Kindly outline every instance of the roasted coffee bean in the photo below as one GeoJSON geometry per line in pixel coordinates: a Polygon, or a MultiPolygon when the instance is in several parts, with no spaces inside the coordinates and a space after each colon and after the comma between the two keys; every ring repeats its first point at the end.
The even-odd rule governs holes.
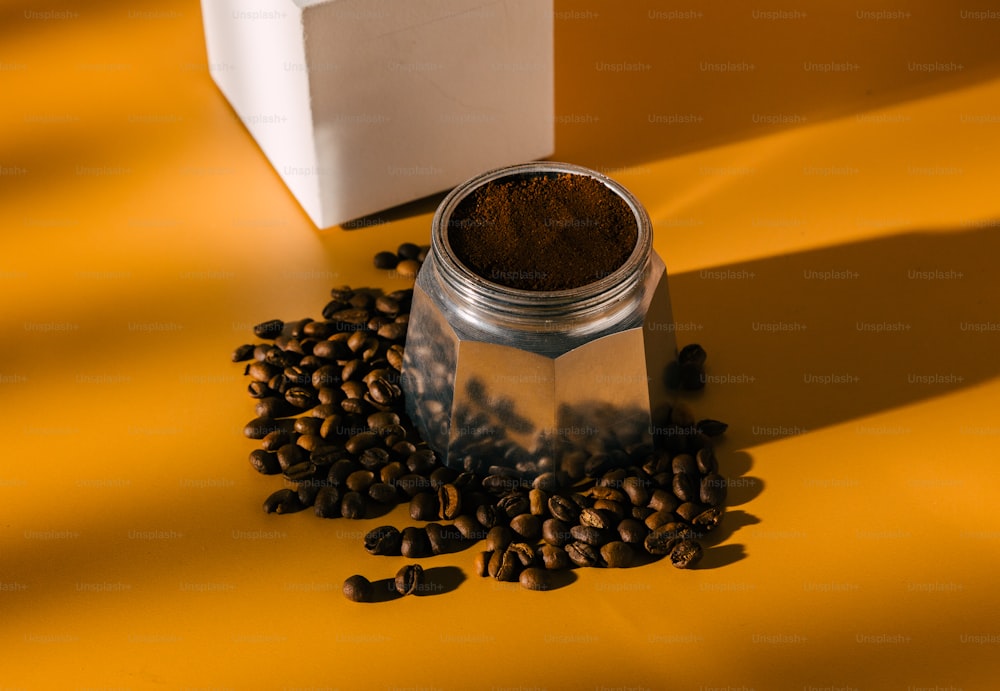
{"type": "Polygon", "coordinates": [[[440,487],[437,492],[439,517],[446,520],[453,520],[461,513],[462,505],[462,496],[458,488],[451,484],[445,484],[440,487]]]}
{"type": "Polygon", "coordinates": [[[590,545],[599,546],[609,541],[610,538],[607,531],[602,530],[589,526],[575,525],[570,528],[570,534],[575,541],[586,543],[590,545]]]}
{"type": "Polygon", "coordinates": [[[381,504],[393,504],[397,502],[399,498],[399,493],[395,487],[386,483],[376,482],[369,486],[368,491],[368,496],[374,501],[381,504]]]}
{"type": "Polygon", "coordinates": [[[694,530],[702,532],[709,532],[714,529],[721,523],[724,513],[724,508],[721,506],[712,506],[696,516],[690,521],[694,530]]]}
{"type": "Polygon", "coordinates": [[[485,577],[489,576],[489,564],[493,553],[489,551],[482,551],[477,553],[473,563],[473,573],[481,577],[485,577]]]}
{"type": "Polygon", "coordinates": [[[304,508],[310,507],[314,506],[316,498],[322,486],[319,482],[312,480],[308,480],[299,483],[296,490],[300,501],[304,508]]]}
{"type": "Polygon", "coordinates": [[[475,518],[469,515],[461,515],[455,519],[454,524],[455,528],[459,531],[463,539],[473,541],[484,540],[489,530],[485,528],[475,518]]]}
{"type": "Polygon", "coordinates": [[[276,513],[280,514],[291,513],[299,511],[303,508],[296,491],[290,488],[283,488],[274,492],[266,498],[263,504],[263,508],[266,513],[276,513]]]}
{"type": "Polygon", "coordinates": [[[542,517],[548,515],[548,500],[549,496],[547,492],[541,489],[533,488],[528,492],[529,508],[529,513],[535,516],[542,517]]]}
{"type": "Polygon", "coordinates": [[[418,493],[410,499],[409,508],[410,517],[414,520],[429,521],[439,517],[439,509],[438,498],[436,494],[427,491],[418,493]]]}
{"type": "Polygon", "coordinates": [[[243,432],[246,437],[255,440],[260,440],[269,434],[274,431],[290,431],[291,425],[289,422],[282,420],[277,420],[261,417],[252,420],[245,425],[243,432]]]}
{"type": "Polygon", "coordinates": [[[677,507],[674,512],[678,518],[688,523],[689,523],[698,515],[703,512],[706,506],[697,502],[686,502],[677,507]]]}
{"type": "Polygon", "coordinates": [[[698,475],[699,472],[696,460],[691,454],[679,454],[672,459],[671,466],[671,472],[675,474],[680,473],[685,473],[693,477],[698,475]]]}
{"type": "Polygon", "coordinates": [[[500,497],[497,502],[498,509],[500,509],[511,519],[519,515],[529,513],[530,511],[530,503],[527,495],[520,492],[513,492],[500,497]]]}
{"type": "Polygon", "coordinates": [[[650,530],[654,530],[664,525],[675,521],[675,515],[673,511],[661,510],[649,515],[644,521],[645,526],[650,530]]]}
{"type": "Polygon", "coordinates": [[[321,518],[333,518],[341,515],[340,508],[341,499],[339,490],[333,486],[328,485],[320,488],[315,498],[313,506],[314,513],[321,518]]]}
{"type": "Polygon", "coordinates": [[[350,437],[345,444],[345,449],[351,454],[359,455],[368,449],[378,446],[380,442],[380,437],[376,434],[372,432],[361,432],[350,437]]]}
{"type": "Polygon", "coordinates": [[[510,524],[510,529],[517,535],[523,539],[532,541],[538,539],[541,533],[542,520],[537,516],[529,513],[524,513],[518,515],[511,519],[510,524]]]}
{"type": "Polygon", "coordinates": [[[489,529],[507,520],[504,512],[498,509],[495,505],[489,504],[482,504],[476,510],[476,518],[484,528],[489,529]]]}
{"type": "Polygon", "coordinates": [[[291,482],[303,482],[316,478],[318,471],[317,467],[310,460],[306,460],[287,467],[282,474],[291,482]]]}
{"type": "Polygon", "coordinates": [[[519,574],[523,567],[518,553],[512,550],[508,549],[502,553],[494,576],[498,581],[511,582],[517,580],[519,574]]]}
{"type": "Polygon", "coordinates": [[[401,541],[400,548],[402,556],[409,558],[423,558],[430,555],[430,543],[426,532],[423,528],[413,527],[405,527],[401,532],[401,541]]]}
{"type": "MultiPolygon", "coordinates": [[[[274,392],[269,387],[266,382],[256,381],[251,381],[248,387],[248,392],[251,397],[256,399],[260,399],[271,396],[274,392]]],[[[269,415],[266,417],[272,417],[275,415],[269,415]]]]}
{"type": "Polygon", "coordinates": [[[496,525],[487,532],[485,540],[485,548],[490,551],[494,551],[501,552],[509,546],[513,539],[513,533],[507,526],[501,525],[496,525]]]}
{"type": "Polygon", "coordinates": [[[378,336],[388,341],[401,341],[405,338],[407,330],[407,323],[393,322],[383,324],[377,331],[378,336]]]}
{"type": "Polygon", "coordinates": [[[672,480],[672,490],[675,496],[682,502],[694,501],[698,499],[699,485],[692,475],[685,473],[675,473],[672,480]]]}
{"type": "Polygon", "coordinates": [[[532,487],[546,492],[552,492],[558,489],[559,485],[558,476],[553,472],[545,472],[538,475],[532,482],[532,487]]]}
{"type": "Polygon", "coordinates": [[[508,546],[507,550],[516,556],[521,566],[526,567],[535,563],[536,555],[535,549],[529,544],[524,542],[514,542],[508,546]]]}
{"type": "Polygon", "coordinates": [[[375,254],[373,260],[374,268],[382,270],[390,270],[395,268],[399,261],[397,254],[389,251],[380,251],[375,254]]]}
{"type": "Polygon", "coordinates": [[[720,436],[724,434],[728,427],[726,423],[711,419],[703,419],[696,422],[696,427],[700,433],[708,437],[712,438],[720,436]]]}
{"type": "Polygon", "coordinates": [[[275,453],[262,449],[256,449],[250,452],[249,459],[250,463],[258,473],[269,475],[273,475],[281,472],[281,467],[278,461],[275,453]]]}
{"type": "Polygon", "coordinates": [[[233,352],[231,358],[233,362],[239,362],[249,360],[253,358],[254,346],[249,344],[245,344],[237,347],[233,352]]]}
{"type": "Polygon", "coordinates": [[[295,442],[296,444],[305,450],[310,452],[322,445],[323,445],[324,441],[319,435],[307,434],[303,434],[298,436],[295,442]]]}
{"type": "Polygon", "coordinates": [[[704,475],[707,475],[718,471],[718,463],[715,454],[714,447],[709,444],[698,450],[696,457],[696,462],[699,472],[704,475]]]}
{"type": "Polygon", "coordinates": [[[348,491],[343,496],[341,502],[341,514],[344,518],[351,519],[359,519],[364,518],[366,510],[366,502],[364,496],[356,491],[348,491]]]}
{"type": "Polygon", "coordinates": [[[279,335],[284,327],[284,322],[279,319],[272,319],[258,324],[253,327],[253,332],[258,338],[267,339],[273,339],[279,335]]]}
{"type": "Polygon", "coordinates": [[[305,409],[313,407],[318,403],[318,399],[316,398],[314,389],[297,386],[293,386],[286,391],[285,398],[291,405],[299,409],[305,409]]]}
{"type": "Polygon", "coordinates": [[[542,544],[539,548],[538,552],[544,568],[551,570],[557,570],[569,568],[571,564],[569,557],[563,548],[549,544],[542,544]]]}
{"type": "Polygon", "coordinates": [[[291,407],[284,398],[273,396],[267,396],[258,399],[255,405],[255,412],[259,417],[266,418],[273,418],[280,417],[292,411],[291,407]]]}
{"type": "Polygon", "coordinates": [[[490,556],[487,566],[487,573],[489,577],[496,578],[501,566],[503,555],[506,551],[494,551],[489,552],[490,556]]]}
{"type": "Polygon", "coordinates": [[[347,477],[344,483],[349,490],[362,493],[366,493],[375,480],[375,476],[373,472],[368,470],[356,470],[347,477]]]}
{"type": "Polygon", "coordinates": [[[437,458],[435,453],[429,449],[423,449],[415,452],[408,457],[406,462],[407,466],[411,472],[423,475],[427,475],[437,467],[437,458]]]}
{"type": "Polygon", "coordinates": [[[648,506],[655,511],[673,511],[681,503],[672,492],[665,489],[655,489],[651,494],[648,506]]]}
{"type": "Polygon", "coordinates": [[[566,545],[564,549],[570,560],[576,565],[582,567],[592,567],[600,564],[600,554],[592,546],[584,542],[575,541],[566,545]]]}
{"type": "Polygon", "coordinates": [[[669,553],[669,559],[672,565],[677,568],[683,569],[692,567],[701,559],[703,552],[701,545],[697,542],[689,539],[685,539],[678,542],[669,553]]]}
{"type": "Polygon", "coordinates": [[[361,575],[354,575],[347,578],[344,582],[342,590],[345,597],[354,602],[367,602],[372,599],[374,592],[374,587],[368,579],[361,575]]]}
{"type": "Polygon", "coordinates": [[[614,522],[613,516],[606,512],[597,509],[589,508],[585,508],[580,511],[578,519],[581,526],[592,527],[601,530],[605,530],[611,527],[614,522]]]}
{"type": "Polygon", "coordinates": [[[496,495],[503,495],[521,488],[521,479],[513,475],[509,475],[500,473],[492,473],[483,478],[482,485],[485,490],[496,495]]]}
{"type": "Polygon", "coordinates": [[[267,434],[261,441],[261,446],[263,450],[270,451],[275,451],[282,446],[293,441],[291,435],[287,432],[283,430],[276,430],[267,434]]]}
{"type": "Polygon", "coordinates": [[[292,443],[287,443],[278,448],[276,452],[276,457],[282,470],[284,471],[291,467],[308,460],[307,452],[296,444],[292,443]]]}
{"type": "Polygon", "coordinates": [[[721,475],[717,473],[709,473],[701,479],[699,494],[701,502],[710,506],[717,506],[723,504],[726,498],[728,485],[726,479],[721,475]]]}
{"type": "Polygon", "coordinates": [[[619,535],[622,541],[631,544],[642,544],[649,531],[645,524],[635,519],[629,518],[622,521],[617,527],[619,535]]]}
{"type": "Polygon", "coordinates": [[[658,555],[664,555],[669,554],[671,550],[679,541],[695,537],[695,533],[689,528],[680,523],[667,523],[649,533],[644,541],[644,547],[649,554],[658,555]]]}
{"type": "Polygon", "coordinates": [[[369,415],[367,419],[368,426],[376,433],[385,428],[391,426],[399,425],[400,421],[400,417],[397,413],[389,411],[385,412],[380,411],[369,415]]]}
{"type": "Polygon", "coordinates": [[[331,484],[338,487],[344,485],[347,479],[351,474],[359,469],[357,462],[351,458],[342,458],[337,460],[330,466],[327,476],[327,481],[331,484]]]}
{"type": "Polygon", "coordinates": [[[652,508],[646,507],[637,507],[633,506],[631,512],[631,517],[644,523],[646,519],[655,512],[652,508]]]}
{"type": "Polygon", "coordinates": [[[396,591],[401,595],[410,595],[419,591],[423,585],[424,577],[423,568],[418,564],[410,564],[402,567],[397,573],[394,580],[396,591]]]}
{"type": "Polygon", "coordinates": [[[420,263],[413,259],[405,259],[400,261],[396,268],[397,273],[402,277],[407,278],[414,278],[417,274],[420,268],[420,263]]]}
{"type": "Polygon", "coordinates": [[[349,308],[335,312],[330,315],[330,321],[334,322],[337,328],[342,331],[355,330],[350,327],[361,327],[365,325],[371,316],[368,310],[361,308],[349,308]]]}
{"type": "Polygon", "coordinates": [[[607,515],[614,522],[620,521],[631,514],[632,504],[622,503],[605,499],[599,499],[594,502],[592,509],[600,511],[607,515]]]}
{"type": "Polygon", "coordinates": [[[548,505],[549,511],[552,516],[566,523],[574,523],[579,516],[580,508],[575,502],[561,495],[555,495],[549,498],[548,505]]]}
{"type": "MultiPolygon", "coordinates": [[[[628,500],[626,494],[621,490],[614,487],[594,486],[587,492],[587,496],[594,500],[608,500],[620,502],[628,500]]],[[[627,480],[636,478],[626,478],[627,480]]]]}
{"type": "Polygon", "coordinates": [[[427,537],[430,550],[433,555],[439,555],[447,552],[450,548],[451,542],[448,531],[440,524],[432,522],[425,525],[424,528],[427,537]]]}
{"type": "Polygon", "coordinates": [[[390,455],[388,451],[379,447],[375,447],[367,449],[361,453],[358,459],[361,466],[366,469],[375,472],[380,471],[390,460],[390,455]]]}
{"type": "Polygon", "coordinates": [[[344,412],[355,415],[363,415],[369,413],[370,409],[367,403],[362,398],[356,397],[350,397],[345,399],[341,403],[341,407],[344,412]]]}
{"type": "Polygon", "coordinates": [[[561,547],[569,543],[573,539],[570,531],[570,524],[555,518],[546,519],[542,524],[542,539],[547,543],[552,545],[561,547]]]}
{"type": "Polygon", "coordinates": [[[531,567],[523,570],[520,574],[518,579],[521,586],[528,590],[539,591],[545,591],[550,590],[555,586],[550,571],[542,568],[535,567],[531,567]]]}
{"type": "Polygon", "coordinates": [[[385,525],[376,528],[368,532],[364,537],[364,546],[367,552],[374,555],[396,556],[400,554],[402,538],[401,532],[393,526],[389,525],[385,525]]]}
{"type": "Polygon", "coordinates": [[[610,568],[627,568],[633,565],[635,561],[635,554],[632,547],[627,543],[623,541],[612,541],[601,546],[600,551],[601,557],[606,566],[610,568]]]}
{"type": "Polygon", "coordinates": [[[397,461],[386,463],[379,471],[379,476],[382,482],[394,486],[401,492],[404,491],[399,486],[399,481],[401,477],[406,474],[406,468],[397,461]]]}
{"type": "Polygon", "coordinates": [[[390,448],[391,456],[398,459],[404,460],[417,450],[417,447],[411,442],[407,441],[405,440],[395,441],[390,448]]]}
{"type": "Polygon", "coordinates": [[[399,245],[397,249],[397,255],[401,260],[412,259],[417,259],[421,252],[420,246],[414,243],[406,242],[399,245]]]}

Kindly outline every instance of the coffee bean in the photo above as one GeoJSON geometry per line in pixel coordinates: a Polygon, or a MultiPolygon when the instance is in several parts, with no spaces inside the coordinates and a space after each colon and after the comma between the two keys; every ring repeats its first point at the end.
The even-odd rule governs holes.
{"type": "Polygon", "coordinates": [[[263,449],[255,449],[250,453],[249,458],[250,463],[258,473],[269,475],[273,475],[281,472],[281,467],[278,461],[275,453],[267,451],[263,449]]]}
{"type": "Polygon", "coordinates": [[[253,327],[253,332],[258,338],[267,339],[272,339],[279,335],[284,327],[284,322],[279,319],[272,319],[258,324],[253,327]]]}
{"type": "Polygon", "coordinates": [[[437,523],[432,522],[425,525],[424,527],[431,553],[435,555],[446,553],[450,548],[451,542],[448,531],[441,525],[437,523]]]}
{"type": "Polygon", "coordinates": [[[698,450],[696,457],[696,462],[698,470],[701,474],[705,475],[717,472],[718,468],[718,463],[715,454],[714,448],[709,444],[698,450]]]}
{"type": "Polygon", "coordinates": [[[394,580],[396,591],[401,595],[409,595],[418,592],[423,584],[424,578],[423,568],[418,564],[410,564],[402,567],[397,573],[394,580]]]}
{"type": "Polygon", "coordinates": [[[633,565],[635,561],[635,554],[631,546],[623,541],[612,541],[601,546],[600,551],[601,557],[608,568],[627,568],[633,565]]]}
{"type": "Polygon", "coordinates": [[[686,502],[678,506],[675,512],[676,516],[682,520],[689,523],[698,515],[703,512],[706,507],[698,502],[686,502]]]}
{"type": "Polygon", "coordinates": [[[725,501],[727,494],[727,481],[722,475],[713,472],[706,475],[701,479],[699,495],[701,502],[710,506],[716,506],[720,505],[725,501]]]}
{"type": "Polygon", "coordinates": [[[401,543],[400,548],[402,556],[409,558],[422,558],[430,555],[430,543],[426,532],[423,528],[413,527],[405,527],[401,532],[401,543]]]}
{"type": "Polygon", "coordinates": [[[642,544],[649,530],[644,523],[632,518],[627,518],[619,523],[617,527],[618,533],[622,541],[631,544],[642,544]]]}
{"type": "Polygon", "coordinates": [[[680,503],[676,496],[670,491],[663,489],[655,489],[651,494],[648,506],[655,511],[673,511],[680,503]]]}
{"type": "Polygon", "coordinates": [[[571,564],[570,560],[566,552],[563,548],[549,544],[542,544],[539,548],[540,557],[544,568],[551,570],[557,570],[569,568],[571,564]]]}
{"type": "Polygon", "coordinates": [[[669,553],[669,557],[671,564],[677,568],[682,569],[689,568],[697,563],[702,556],[703,552],[701,545],[694,540],[686,539],[678,542],[669,553]]]}
{"type": "Polygon", "coordinates": [[[476,518],[484,528],[489,529],[507,520],[506,514],[500,510],[495,505],[489,504],[482,504],[476,510],[476,518]]]}
{"type": "Polygon", "coordinates": [[[720,436],[724,434],[728,427],[726,423],[711,419],[705,419],[697,421],[696,425],[698,431],[708,437],[712,438],[720,436]]]}
{"type": "Polygon", "coordinates": [[[402,345],[396,344],[390,346],[386,353],[386,358],[391,367],[397,371],[401,371],[403,362],[404,350],[402,345]]]}
{"type": "Polygon", "coordinates": [[[314,389],[299,386],[295,386],[288,389],[285,394],[285,398],[288,403],[297,408],[302,410],[313,407],[318,403],[318,399],[316,398],[314,389]]]}
{"type": "Polygon", "coordinates": [[[564,549],[570,560],[576,565],[582,567],[591,567],[599,565],[600,561],[600,555],[592,546],[584,542],[574,541],[566,545],[564,549]]]}
{"type": "Polygon", "coordinates": [[[371,600],[374,593],[374,588],[370,581],[362,575],[354,575],[347,578],[344,582],[342,590],[345,597],[350,600],[356,602],[367,602],[371,600]]]}
{"type": "Polygon", "coordinates": [[[494,576],[498,581],[511,582],[517,580],[519,574],[523,567],[519,556],[517,552],[507,549],[502,553],[494,576]]]}
{"type": "Polygon", "coordinates": [[[556,473],[552,472],[545,472],[538,475],[532,482],[532,487],[546,492],[552,492],[558,489],[559,483],[556,473]]]}
{"type": "Polygon", "coordinates": [[[570,534],[575,541],[586,543],[590,545],[599,546],[609,541],[609,535],[606,531],[590,526],[575,525],[570,528],[570,534]]]}
{"type": "Polygon", "coordinates": [[[516,556],[521,566],[526,567],[531,565],[535,562],[536,554],[535,549],[527,543],[523,542],[513,542],[506,549],[516,556]]]}
{"type": "Polygon", "coordinates": [[[523,513],[512,518],[510,522],[510,529],[516,534],[525,540],[536,540],[540,536],[542,523],[541,519],[537,516],[530,513],[523,513]]]}
{"type": "Polygon", "coordinates": [[[535,567],[531,567],[523,570],[520,574],[518,579],[521,586],[528,590],[539,591],[546,591],[552,589],[554,585],[551,573],[546,569],[535,567]]]}
{"type": "Polygon", "coordinates": [[[365,535],[363,540],[365,549],[369,554],[392,556],[399,555],[402,541],[402,534],[398,529],[390,525],[384,525],[376,528],[370,531],[365,535]]]}
{"type": "Polygon", "coordinates": [[[448,520],[453,520],[460,514],[462,506],[462,496],[457,487],[451,484],[444,484],[438,490],[438,496],[439,514],[440,518],[448,520]]]}
{"type": "Polygon", "coordinates": [[[654,530],[668,523],[674,522],[675,516],[673,511],[661,510],[653,513],[646,517],[644,521],[645,526],[650,530],[654,530]]]}
{"type": "Polygon", "coordinates": [[[375,474],[368,470],[356,470],[346,477],[344,485],[350,490],[361,493],[366,493],[375,480],[375,474]]]}
{"type": "Polygon", "coordinates": [[[352,454],[358,455],[366,450],[377,446],[380,442],[380,437],[376,434],[372,432],[361,432],[349,438],[345,444],[345,449],[352,454]]]}
{"type": "Polygon", "coordinates": [[[433,493],[429,492],[421,492],[411,497],[409,504],[409,513],[412,520],[429,521],[439,517],[439,507],[437,495],[433,493]]]}
{"type": "Polygon", "coordinates": [[[398,479],[398,486],[405,494],[411,498],[426,491],[430,490],[430,483],[427,477],[413,473],[407,473],[398,479]]]}
{"type": "Polygon", "coordinates": [[[421,252],[420,246],[414,243],[406,242],[399,245],[397,252],[398,257],[402,260],[413,259],[417,259],[421,252]]]}
{"type": "Polygon", "coordinates": [[[367,421],[368,425],[374,432],[378,433],[380,429],[400,424],[400,418],[397,413],[389,411],[379,411],[368,416],[367,421]]]}
{"type": "Polygon", "coordinates": [[[712,506],[696,516],[690,522],[694,530],[704,532],[709,532],[714,529],[721,523],[724,513],[724,508],[721,506],[712,506]]]}
{"type": "Polygon", "coordinates": [[[364,496],[356,491],[348,491],[343,496],[341,502],[341,514],[344,518],[351,519],[360,519],[364,518],[366,510],[366,502],[364,496]]]}
{"type": "MultiPolygon", "coordinates": [[[[458,472],[452,468],[444,466],[435,469],[429,476],[430,486],[433,491],[439,491],[442,486],[454,483],[458,476],[458,472]]],[[[456,490],[460,490],[456,484],[456,490]]]]}
{"type": "Polygon", "coordinates": [[[374,501],[380,504],[395,504],[399,498],[399,494],[395,486],[380,482],[375,482],[368,487],[368,496],[374,501]]]}
{"type": "Polygon", "coordinates": [[[509,546],[513,539],[512,531],[507,526],[501,525],[496,525],[487,532],[485,540],[485,549],[491,551],[502,552],[509,546]]]}
{"type": "Polygon", "coordinates": [[[578,519],[581,526],[590,527],[600,530],[606,530],[611,527],[614,522],[613,515],[597,509],[589,508],[585,508],[580,511],[578,519]]]}
{"type": "Polygon", "coordinates": [[[407,327],[406,323],[391,322],[381,326],[377,331],[378,336],[388,341],[401,341],[406,337],[407,327]]]}
{"type": "Polygon", "coordinates": [[[233,352],[231,358],[233,362],[239,362],[248,360],[253,357],[254,346],[249,344],[245,344],[237,347],[233,352]]]}
{"type": "Polygon", "coordinates": [[[408,457],[406,462],[407,466],[411,472],[423,475],[427,475],[437,467],[437,458],[435,453],[429,449],[423,449],[415,452],[408,457]]]}
{"type": "Polygon", "coordinates": [[[644,542],[644,546],[647,552],[654,555],[667,555],[675,545],[682,540],[694,538],[695,534],[692,530],[680,523],[675,522],[662,525],[648,534],[644,542]]]}
{"type": "Polygon", "coordinates": [[[400,261],[396,268],[397,273],[402,277],[407,278],[412,278],[416,276],[420,268],[420,263],[413,259],[406,259],[401,261],[400,261]]]}
{"type": "Polygon", "coordinates": [[[299,483],[296,490],[301,504],[305,508],[314,506],[315,501],[322,486],[319,482],[312,480],[308,480],[299,483]]]}
{"type": "Polygon", "coordinates": [[[504,495],[498,499],[497,504],[498,509],[502,510],[509,518],[513,518],[522,514],[530,513],[530,503],[528,497],[520,492],[512,492],[504,495]]]}
{"type": "Polygon", "coordinates": [[[340,494],[338,488],[328,485],[320,488],[313,505],[314,513],[321,518],[332,518],[340,516],[340,494]]]}
{"type": "Polygon", "coordinates": [[[573,539],[570,531],[570,524],[555,518],[546,519],[542,524],[542,538],[544,542],[552,545],[561,547],[569,543],[573,539]]]}
{"type": "Polygon", "coordinates": [[[671,466],[671,472],[675,474],[680,473],[685,473],[691,476],[697,476],[699,473],[696,460],[691,454],[679,454],[672,459],[671,466]]]}
{"type": "Polygon", "coordinates": [[[374,472],[378,472],[383,467],[389,463],[390,455],[387,450],[379,447],[376,447],[367,449],[361,453],[358,459],[361,466],[367,470],[374,472]]]}
{"type": "Polygon", "coordinates": [[[289,488],[283,488],[274,492],[265,499],[263,506],[265,513],[276,513],[281,514],[297,512],[304,508],[299,499],[297,492],[289,488]]]}
{"type": "Polygon", "coordinates": [[[488,532],[474,517],[467,515],[461,515],[455,519],[454,525],[464,539],[472,541],[484,540],[488,532]]]}
{"type": "Polygon", "coordinates": [[[315,478],[317,474],[317,468],[309,459],[290,466],[284,470],[284,476],[291,482],[303,482],[315,478]]]}
{"type": "Polygon", "coordinates": [[[683,473],[675,473],[672,480],[672,489],[675,496],[682,502],[695,501],[698,497],[698,483],[691,474],[683,473]]]}
{"type": "Polygon", "coordinates": [[[576,521],[579,514],[580,508],[575,502],[560,495],[555,495],[549,498],[548,505],[549,511],[552,516],[566,523],[572,523],[576,521]]]}
{"type": "Polygon", "coordinates": [[[538,517],[545,517],[548,513],[548,500],[549,496],[547,492],[541,489],[533,488],[528,493],[529,509],[529,513],[538,517]]]}
{"type": "Polygon", "coordinates": [[[631,511],[634,507],[630,504],[604,499],[599,499],[594,502],[592,509],[599,511],[606,515],[615,523],[631,515],[631,511]]]}

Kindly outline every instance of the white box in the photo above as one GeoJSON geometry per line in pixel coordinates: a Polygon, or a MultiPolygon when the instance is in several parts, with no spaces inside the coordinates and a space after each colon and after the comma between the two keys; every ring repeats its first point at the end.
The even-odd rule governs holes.
{"type": "Polygon", "coordinates": [[[547,157],[554,151],[553,0],[201,0],[209,64],[212,77],[282,179],[317,227],[326,228],[453,187],[469,178],[492,168],[547,157]]]}

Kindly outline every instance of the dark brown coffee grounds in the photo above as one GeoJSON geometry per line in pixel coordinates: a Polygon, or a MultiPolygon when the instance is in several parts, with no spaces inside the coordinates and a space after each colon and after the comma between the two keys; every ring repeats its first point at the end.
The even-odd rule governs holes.
{"type": "Polygon", "coordinates": [[[591,283],[620,268],[635,248],[638,232],[634,216],[628,205],[601,182],[585,176],[561,173],[487,183],[473,192],[454,209],[448,227],[448,240],[457,258],[470,269],[487,280],[514,288],[539,291],[566,290],[591,283]]]}

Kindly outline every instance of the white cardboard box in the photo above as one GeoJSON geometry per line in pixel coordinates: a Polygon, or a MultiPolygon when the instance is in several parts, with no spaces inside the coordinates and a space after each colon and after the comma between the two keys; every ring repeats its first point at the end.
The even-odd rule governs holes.
{"type": "Polygon", "coordinates": [[[201,0],[210,74],[295,198],[318,227],[327,228],[450,188],[491,168],[550,156],[554,149],[553,0],[201,0]]]}

